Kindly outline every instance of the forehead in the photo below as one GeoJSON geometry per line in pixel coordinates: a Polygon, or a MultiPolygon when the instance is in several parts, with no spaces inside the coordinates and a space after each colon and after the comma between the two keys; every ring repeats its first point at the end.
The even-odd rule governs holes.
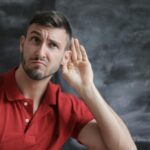
{"type": "Polygon", "coordinates": [[[61,42],[61,41],[63,42],[67,42],[68,38],[69,38],[67,33],[66,33],[65,29],[61,28],[58,28],[48,27],[36,24],[33,24],[29,26],[27,32],[27,36],[32,34],[36,34],[37,32],[37,35],[41,36],[42,38],[46,38],[55,40],[61,42]]]}

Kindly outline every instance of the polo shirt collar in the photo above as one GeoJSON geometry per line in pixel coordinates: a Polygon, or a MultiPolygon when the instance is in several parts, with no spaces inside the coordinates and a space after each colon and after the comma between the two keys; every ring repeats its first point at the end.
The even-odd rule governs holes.
{"type": "MultiPolygon", "coordinates": [[[[7,72],[4,78],[4,84],[6,95],[9,101],[13,101],[20,100],[26,99],[25,98],[19,89],[16,82],[15,77],[15,72],[17,68],[17,67],[7,72]]],[[[45,102],[49,105],[55,105],[57,104],[56,101],[58,94],[59,86],[58,86],[55,84],[54,84],[50,81],[48,84],[45,94],[43,98],[45,102]]]]}
{"type": "Polygon", "coordinates": [[[48,85],[45,93],[44,98],[48,105],[54,105],[52,106],[57,105],[57,100],[59,92],[58,93],[59,89],[59,86],[55,84],[50,81],[48,85]]]}

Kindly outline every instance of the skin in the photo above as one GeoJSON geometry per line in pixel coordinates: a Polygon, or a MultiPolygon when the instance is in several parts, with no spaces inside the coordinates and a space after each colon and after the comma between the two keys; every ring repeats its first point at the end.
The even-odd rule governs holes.
{"type": "Polygon", "coordinates": [[[64,45],[66,44],[67,36],[67,34],[65,38],[64,39],[62,35],[65,34],[65,31],[61,29],[52,29],[55,31],[48,31],[48,28],[45,27],[45,30],[40,29],[40,27],[34,24],[29,28],[26,39],[25,39],[24,35],[21,40],[22,65],[24,69],[29,76],[31,78],[34,80],[41,80],[45,78],[50,77],[50,79],[53,75],[58,69],[63,58],[64,53],[64,45]],[[56,63],[51,63],[56,59],[58,60],[56,61],[54,62],[56,63]],[[27,51],[28,49],[28,53],[27,51]]]}
{"type": "Polygon", "coordinates": [[[40,102],[42,96],[45,91],[46,88],[49,81],[53,75],[58,69],[62,63],[68,59],[67,55],[69,54],[69,51],[65,51],[66,41],[68,41],[68,37],[64,29],[49,29],[48,27],[44,27],[36,24],[32,24],[28,29],[26,37],[22,36],[20,40],[20,50],[22,57],[22,61],[18,69],[17,70],[15,75],[17,83],[24,96],[28,98],[32,98],[34,101],[34,112],[36,111],[40,102]]]}
{"type": "Polygon", "coordinates": [[[61,65],[62,77],[77,91],[84,100],[89,109],[92,113],[94,115],[95,119],[90,122],[83,128],[79,134],[78,139],[87,147],[92,150],[136,150],[136,147],[126,126],[120,118],[111,108],[105,101],[100,94],[95,85],[93,81],[93,73],[91,65],[85,50],[83,46],[79,42],[77,39],[72,39],[71,50],[65,50],[66,45],[68,40],[68,37],[64,29],[44,27],[36,24],[32,24],[28,29],[26,37],[22,36],[20,42],[20,52],[21,50],[23,60],[16,72],[15,76],[18,86],[26,98],[27,97],[33,99],[34,107],[34,112],[38,109],[39,103],[49,81],[53,75],[58,69],[61,65]]]}

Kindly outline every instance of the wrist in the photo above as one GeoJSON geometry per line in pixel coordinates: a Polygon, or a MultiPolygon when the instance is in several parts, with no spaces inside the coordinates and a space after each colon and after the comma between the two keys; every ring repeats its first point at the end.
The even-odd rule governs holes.
{"type": "Polygon", "coordinates": [[[84,100],[86,97],[90,97],[95,93],[92,93],[96,91],[96,88],[94,82],[89,82],[88,84],[84,84],[80,87],[77,89],[77,91],[81,96],[84,100]]]}

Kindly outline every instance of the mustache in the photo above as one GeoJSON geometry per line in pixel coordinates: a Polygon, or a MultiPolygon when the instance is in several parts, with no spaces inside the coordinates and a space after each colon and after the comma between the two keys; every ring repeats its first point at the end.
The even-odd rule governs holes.
{"type": "Polygon", "coordinates": [[[48,60],[44,58],[37,56],[30,58],[30,61],[33,62],[39,62],[46,66],[47,66],[48,62],[48,60]]]}
{"type": "Polygon", "coordinates": [[[30,58],[30,60],[35,60],[46,61],[46,59],[42,57],[38,56],[33,56],[35,57],[30,58]]]}
{"type": "Polygon", "coordinates": [[[32,61],[41,61],[47,64],[48,62],[48,60],[47,59],[40,56],[34,56],[29,59],[32,61]]]}
{"type": "MultiPolygon", "coordinates": [[[[31,60],[38,60],[46,62],[48,62],[48,60],[47,59],[42,57],[38,55],[34,56],[28,59],[31,60]]],[[[25,53],[21,52],[21,60],[24,60],[24,54],[25,53]]]]}
{"type": "MultiPolygon", "coordinates": [[[[47,66],[48,65],[48,61],[45,57],[41,57],[41,56],[36,55],[34,56],[33,56],[27,60],[30,62],[34,62],[35,60],[35,62],[39,61],[40,62],[44,65],[47,66]]],[[[21,53],[21,62],[22,64],[26,64],[27,63],[24,57],[24,55],[25,54],[21,53]]]]}

